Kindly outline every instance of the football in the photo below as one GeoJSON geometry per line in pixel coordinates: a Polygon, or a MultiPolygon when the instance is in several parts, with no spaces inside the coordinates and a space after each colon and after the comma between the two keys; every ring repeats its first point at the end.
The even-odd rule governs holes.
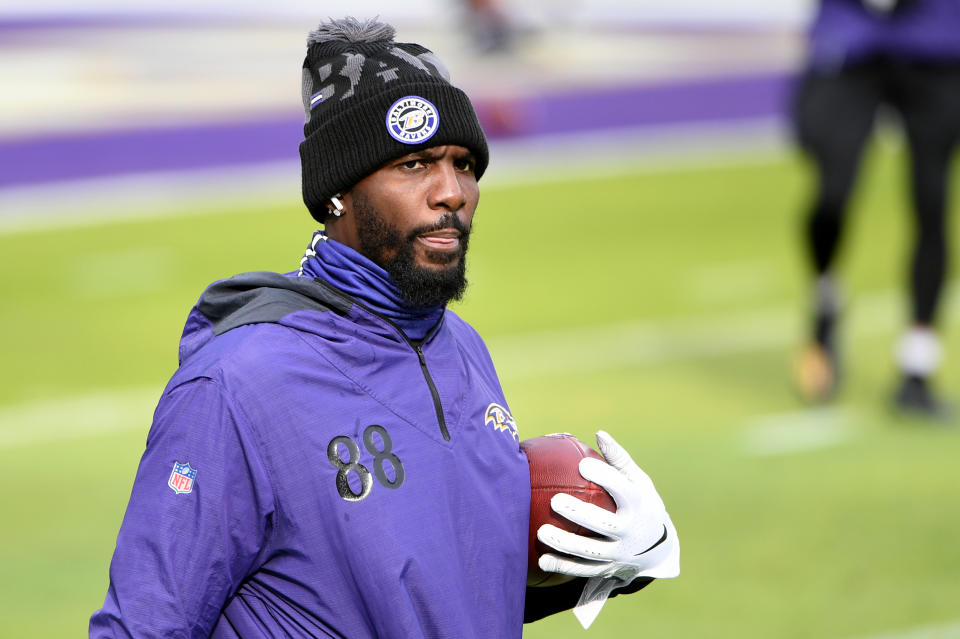
{"type": "Polygon", "coordinates": [[[528,586],[537,587],[555,586],[572,580],[575,577],[542,571],[538,565],[539,556],[547,552],[555,552],[537,539],[537,530],[544,524],[549,523],[575,534],[594,537],[600,536],[567,520],[553,511],[550,502],[553,495],[562,492],[614,512],[617,506],[611,496],[600,486],[583,478],[580,474],[578,467],[580,460],[586,457],[604,458],[597,452],[570,434],[553,434],[521,441],[520,446],[528,460],[531,488],[531,498],[528,555],[528,586]]]}

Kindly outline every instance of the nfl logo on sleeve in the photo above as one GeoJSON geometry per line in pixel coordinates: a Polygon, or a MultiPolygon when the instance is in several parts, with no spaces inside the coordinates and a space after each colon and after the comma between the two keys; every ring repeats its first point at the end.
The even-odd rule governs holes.
{"type": "Polygon", "coordinates": [[[175,462],[170,476],[168,481],[168,485],[176,494],[191,493],[193,489],[196,476],[198,470],[192,468],[189,463],[185,463],[175,462]]]}

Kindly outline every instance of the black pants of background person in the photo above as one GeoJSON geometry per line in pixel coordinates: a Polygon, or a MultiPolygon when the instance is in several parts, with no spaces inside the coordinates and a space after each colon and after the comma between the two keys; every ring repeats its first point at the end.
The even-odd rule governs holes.
{"type": "MultiPolygon", "coordinates": [[[[849,197],[857,174],[863,150],[872,132],[879,107],[884,104],[898,114],[909,145],[912,198],[916,230],[909,278],[912,308],[912,320],[915,326],[933,326],[946,271],[948,251],[946,225],[947,186],[951,160],[960,135],[960,64],[932,64],[877,58],[829,73],[810,72],[801,80],[794,107],[794,122],[799,143],[815,163],[817,175],[817,188],[806,221],[806,237],[814,269],[818,277],[829,275],[842,235],[849,197]]],[[[814,338],[832,351],[833,320],[829,311],[816,313],[814,338]]]]}

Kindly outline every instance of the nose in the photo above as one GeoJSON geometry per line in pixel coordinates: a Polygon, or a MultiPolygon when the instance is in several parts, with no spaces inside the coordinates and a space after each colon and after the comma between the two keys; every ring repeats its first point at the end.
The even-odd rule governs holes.
{"type": "Polygon", "coordinates": [[[429,204],[432,209],[445,209],[451,212],[457,212],[465,206],[467,197],[466,193],[460,181],[462,176],[456,169],[452,161],[446,160],[437,163],[434,175],[434,182],[429,193],[429,204]]]}

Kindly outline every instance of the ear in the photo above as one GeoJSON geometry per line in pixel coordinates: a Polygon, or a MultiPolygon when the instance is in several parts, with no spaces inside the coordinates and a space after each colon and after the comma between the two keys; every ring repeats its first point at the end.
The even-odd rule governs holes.
{"type": "MultiPolygon", "coordinates": [[[[327,216],[323,226],[328,238],[347,245],[354,250],[362,253],[360,245],[360,236],[357,230],[357,217],[351,214],[353,199],[350,191],[345,191],[339,200],[343,203],[344,214],[337,218],[332,213],[327,216]]],[[[334,209],[333,202],[328,202],[329,209],[334,209]]]]}

